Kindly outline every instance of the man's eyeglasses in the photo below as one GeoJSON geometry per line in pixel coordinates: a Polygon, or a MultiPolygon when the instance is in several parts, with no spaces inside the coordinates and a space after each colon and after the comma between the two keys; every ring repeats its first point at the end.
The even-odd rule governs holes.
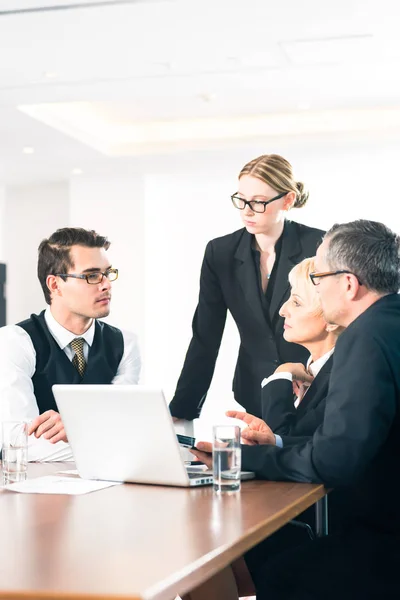
{"type": "Polygon", "coordinates": [[[342,274],[350,274],[355,275],[360,285],[362,285],[362,283],[358,277],[353,273],[347,270],[338,270],[336,271],[321,272],[315,273],[310,273],[309,276],[311,280],[314,285],[319,285],[320,281],[318,280],[321,278],[342,274]]]}
{"type": "Polygon", "coordinates": [[[247,206],[254,212],[259,213],[264,213],[267,205],[285,196],[289,192],[284,192],[267,201],[260,201],[256,200],[248,201],[236,194],[234,194],[230,197],[235,208],[242,210],[247,206]]]}
{"type": "Polygon", "coordinates": [[[98,271],[90,273],[84,274],[68,274],[56,273],[55,275],[60,277],[64,279],[69,277],[79,279],[86,279],[87,283],[95,285],[102,283],[104,277],[106,277],[110,282],[115,281],[118,277],[118,269],[109,269],[105,272],[98,271]]]}

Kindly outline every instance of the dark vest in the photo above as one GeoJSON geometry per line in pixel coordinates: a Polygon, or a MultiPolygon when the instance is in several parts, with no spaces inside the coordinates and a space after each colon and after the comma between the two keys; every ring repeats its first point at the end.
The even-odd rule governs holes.
{"type": "Polygon", "coordinates": [[[103,322],[95,321],[95,333],[92,346],[89,351],[88,362],[82,379],[77,370],[48,330],[43,311],[38,315],[32,314],[30,318],[17,324],[30,335],[36,354],[36,369],[32,379],[36,399],[39,409],[39,414],[51,409],[59,412],[52,391],[52,384],[110,384],[116,374],[124,352],[124,341],[121,331],[103,322]]]}

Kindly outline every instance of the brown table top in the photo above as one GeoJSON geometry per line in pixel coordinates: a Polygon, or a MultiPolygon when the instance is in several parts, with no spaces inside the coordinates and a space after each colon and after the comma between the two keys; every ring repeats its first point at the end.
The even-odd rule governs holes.
{"type": "MultiPolygon", "coordinates": [[[[241,492],[235,495],[218,496],[208,487],[187,489],[133,484],[120,485],[80,496],[23,494],[3,490],[0,494],[0,598],[35,598],[92,599],[169,600],[196,587],[325,495],[325,488],[321,485],[281,482],[249,481],[243,483],[241,492]]],[[[73,463],[29,464],[28,476],[33,477],[73,467],[73,463]]]]}

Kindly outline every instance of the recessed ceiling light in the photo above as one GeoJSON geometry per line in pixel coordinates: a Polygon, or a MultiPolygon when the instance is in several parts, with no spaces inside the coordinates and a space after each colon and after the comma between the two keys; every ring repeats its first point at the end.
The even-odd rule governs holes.
{"type": "Polygon", "coordinates": [[[74,168],[71,170],[71,174],[74,175],[81,175],[83,173],[82,169],[78,168],[74,168]]]}
{"type": "Polygon", "coordinates": [[[244,53],[241,57],[240,62],[241,66],[246,67],[253,67],[272,68],[278,66],[276,58],[272,52],[264,51],[262,52],[244,53]]]}
{"type": "Polygon", "coordinates": [[[34,148],[29,146],[27,146],[23,148],[22,152],[25,154],[33,154],[34,152],[34,148]]]}
{"type": "Polygon", "coordinates": [[[211,102],[216,99],[217,95],[214,93],[210,92],[206,92],[206,93],[199,94],[199,98],[204,102],[207,103],[211,102]]]}
{"type": "Polygon", "coordinates": [[[166,62],[161,61],[159,62],[154,62],[153,65],[157,67],[166,71],[170,71],[172,68],[172,63],[170,62],[164,61],[166,62]]]}
{"type": "Polygon", "coordinates": [[[43,77],[47,79],[52,80],[53,78],[53,80],[58,78],[58,73],[53,71],[47,71],[43,73],[43,77]]]}
{"type": "Polygon", "coordinates": [[[241,61],[239,57],[235,56],[230,56],[226,58],[226,61],[227,65],[234,67],[237,67],[241,65],[241,61]]]}
{"type": "Polygon", "coordinates": [[[291,64],[299,66],[330,64],[347,64],[357,62],[367,62],[371,60],[376,60],[378,51],[377,46],[377,42],[372,34],[363,34],[359,35],[346,35],[339,37],[323,38],[281,42],[282,47],[291,64]]]}

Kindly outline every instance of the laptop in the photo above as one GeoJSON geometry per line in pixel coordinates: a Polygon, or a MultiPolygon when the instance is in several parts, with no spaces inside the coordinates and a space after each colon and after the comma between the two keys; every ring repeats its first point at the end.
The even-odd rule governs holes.
{"type": "Polygon", "coordinates": [[[85,479],[92,479],[188,487],[213,484],[212,472],[189,472],[184,462],[169,410],[162,390],[146,386],[132,385],[54,385],[52,389],[75,461],[79,475],[85,479]]]}

